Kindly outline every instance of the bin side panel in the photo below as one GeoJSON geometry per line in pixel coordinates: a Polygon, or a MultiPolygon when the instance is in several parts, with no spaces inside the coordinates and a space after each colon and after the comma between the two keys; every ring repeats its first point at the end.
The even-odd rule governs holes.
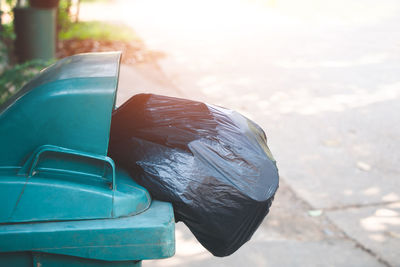
{"type": "Polygon", "coordinates": [[[164,258],[173,256],[175,252],[175,238],[174,233],[175,225],[172,204],[153,200],[151,207],[146,211],[135,216],[115,219],[73,221],[23,224],[0,225],[0,252],[18,252],[27,251],[42,252],[66,255],[109,261],[120,261],[164,258]]]}
{"type": "Polygon", "coordinates": [[[103,155],[107,155],[109,133],[111,120],[111,113],[114,107],[118,82],[120,56],[120,52],[109,52],[105,53],[96,53],[82,54],[64,58],[41,72],[5,103],[0,106],[0,145],[1,149],[0,158],[0,168],[20,166],[35,149],[42,145],[54,145],[103,155]]]}
{"type": "Polygon", "coordinates": [[[21,166],[33,152],[37,148],[43,145],[53,145],[103,155],[107,154],[109,128],[114,99],[109,97],[114,92],[110,87],[115,82],[113,78],[80,78],[69,80],[62,80],[43,85],[30,92],[27,96],[21,98],[0,115],[1,130],[0,135],[0,146],[3,150],[0,154],[0,166],[21,166]]]}

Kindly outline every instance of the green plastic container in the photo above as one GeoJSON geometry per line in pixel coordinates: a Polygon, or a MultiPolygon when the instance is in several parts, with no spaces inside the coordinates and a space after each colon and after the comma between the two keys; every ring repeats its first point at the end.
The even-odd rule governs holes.
{"type": "Polygon", "coordinates": [[[15,52],[19,62],[24,62],[30,60],[37,59],[48,60],[54,58],[56,50],[56,8],[41,8],[23,7],[14,9],[14,24],[16,36],[15,47],[15,52]]]}
{"type": "Polygon", "coordinates": [[[140,266],[141,260],[165,258],[174,255],[175,249],[173,208],[171,204],[152,200],[146,189],[135,183],[129,175],[118,168],[107,154],[112,109],[114,110],[118,80],[120,53],[93,53],[73,56],[60,61],[43,71],[0,108],[0,210],[0,266],[140,266]]]}

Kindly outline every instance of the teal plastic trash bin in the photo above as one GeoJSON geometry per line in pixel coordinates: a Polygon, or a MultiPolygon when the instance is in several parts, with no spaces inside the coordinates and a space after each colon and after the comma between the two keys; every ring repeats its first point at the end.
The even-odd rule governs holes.
{"type": "Polygon", "coordinates": [[[152,200],[146,189],[137,184],[107,156],[111,115],[115,105],[119,69],[120,53],[94,53],[78,55],[63,59],[43,71],[0,108],[0,266],[140,266],[142,260],[164,258],[173,256],[175,249],[173,208],[171,204],[152,200]]]}

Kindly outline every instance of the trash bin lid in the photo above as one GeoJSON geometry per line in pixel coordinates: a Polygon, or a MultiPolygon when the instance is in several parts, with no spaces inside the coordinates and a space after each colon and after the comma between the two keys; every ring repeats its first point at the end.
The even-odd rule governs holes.
{"type": "Polygon", "coordinates": [[[119,51],[108,53],[95,53],[81,54],[65,58],[45,69],[0,108],[0,145],[1,149],[0,158],[0,166],[19,166],[25,161],[27,156],[40,146],[49,144],[103,155],[107,154],[111,116],[115,103],[118,80],[120,55],[119,51]]]}
{"type": "Polygon", "coordinates": [[[11,99],[0,108],[0,223],[36,221],[67,220],[113,218],[137,214],[147,209],[152,202],[148,191],[137,184],[126,174],[116,168],[112,159],[107,156],[111,116],[115,103],[118,80],[120,56],[119,51],[111,53],[94,53],[77,55],[63,59],[46,69],[24,87],[11,99]]]}

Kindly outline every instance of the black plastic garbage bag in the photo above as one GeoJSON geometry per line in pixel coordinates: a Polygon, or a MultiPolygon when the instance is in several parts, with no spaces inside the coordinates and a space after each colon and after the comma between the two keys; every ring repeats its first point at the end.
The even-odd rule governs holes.
{"type": "Polygon", "coordinates": [[[188,100],[149,94],[141,94],[132,97],[112,114],[109,155],[121,166],[129,170],[130,174],[138,183],[147,188],[155,199],[172,202],[176,221],[183,221],[203,246],[216,256],[226,256],[232,254],[251,237],[269,211],[274,195],[278,187],[278,171],[274,160],[267,146],[266,137],[262,129],[253,122],[236,112],[223,108],[188,100]]]}

